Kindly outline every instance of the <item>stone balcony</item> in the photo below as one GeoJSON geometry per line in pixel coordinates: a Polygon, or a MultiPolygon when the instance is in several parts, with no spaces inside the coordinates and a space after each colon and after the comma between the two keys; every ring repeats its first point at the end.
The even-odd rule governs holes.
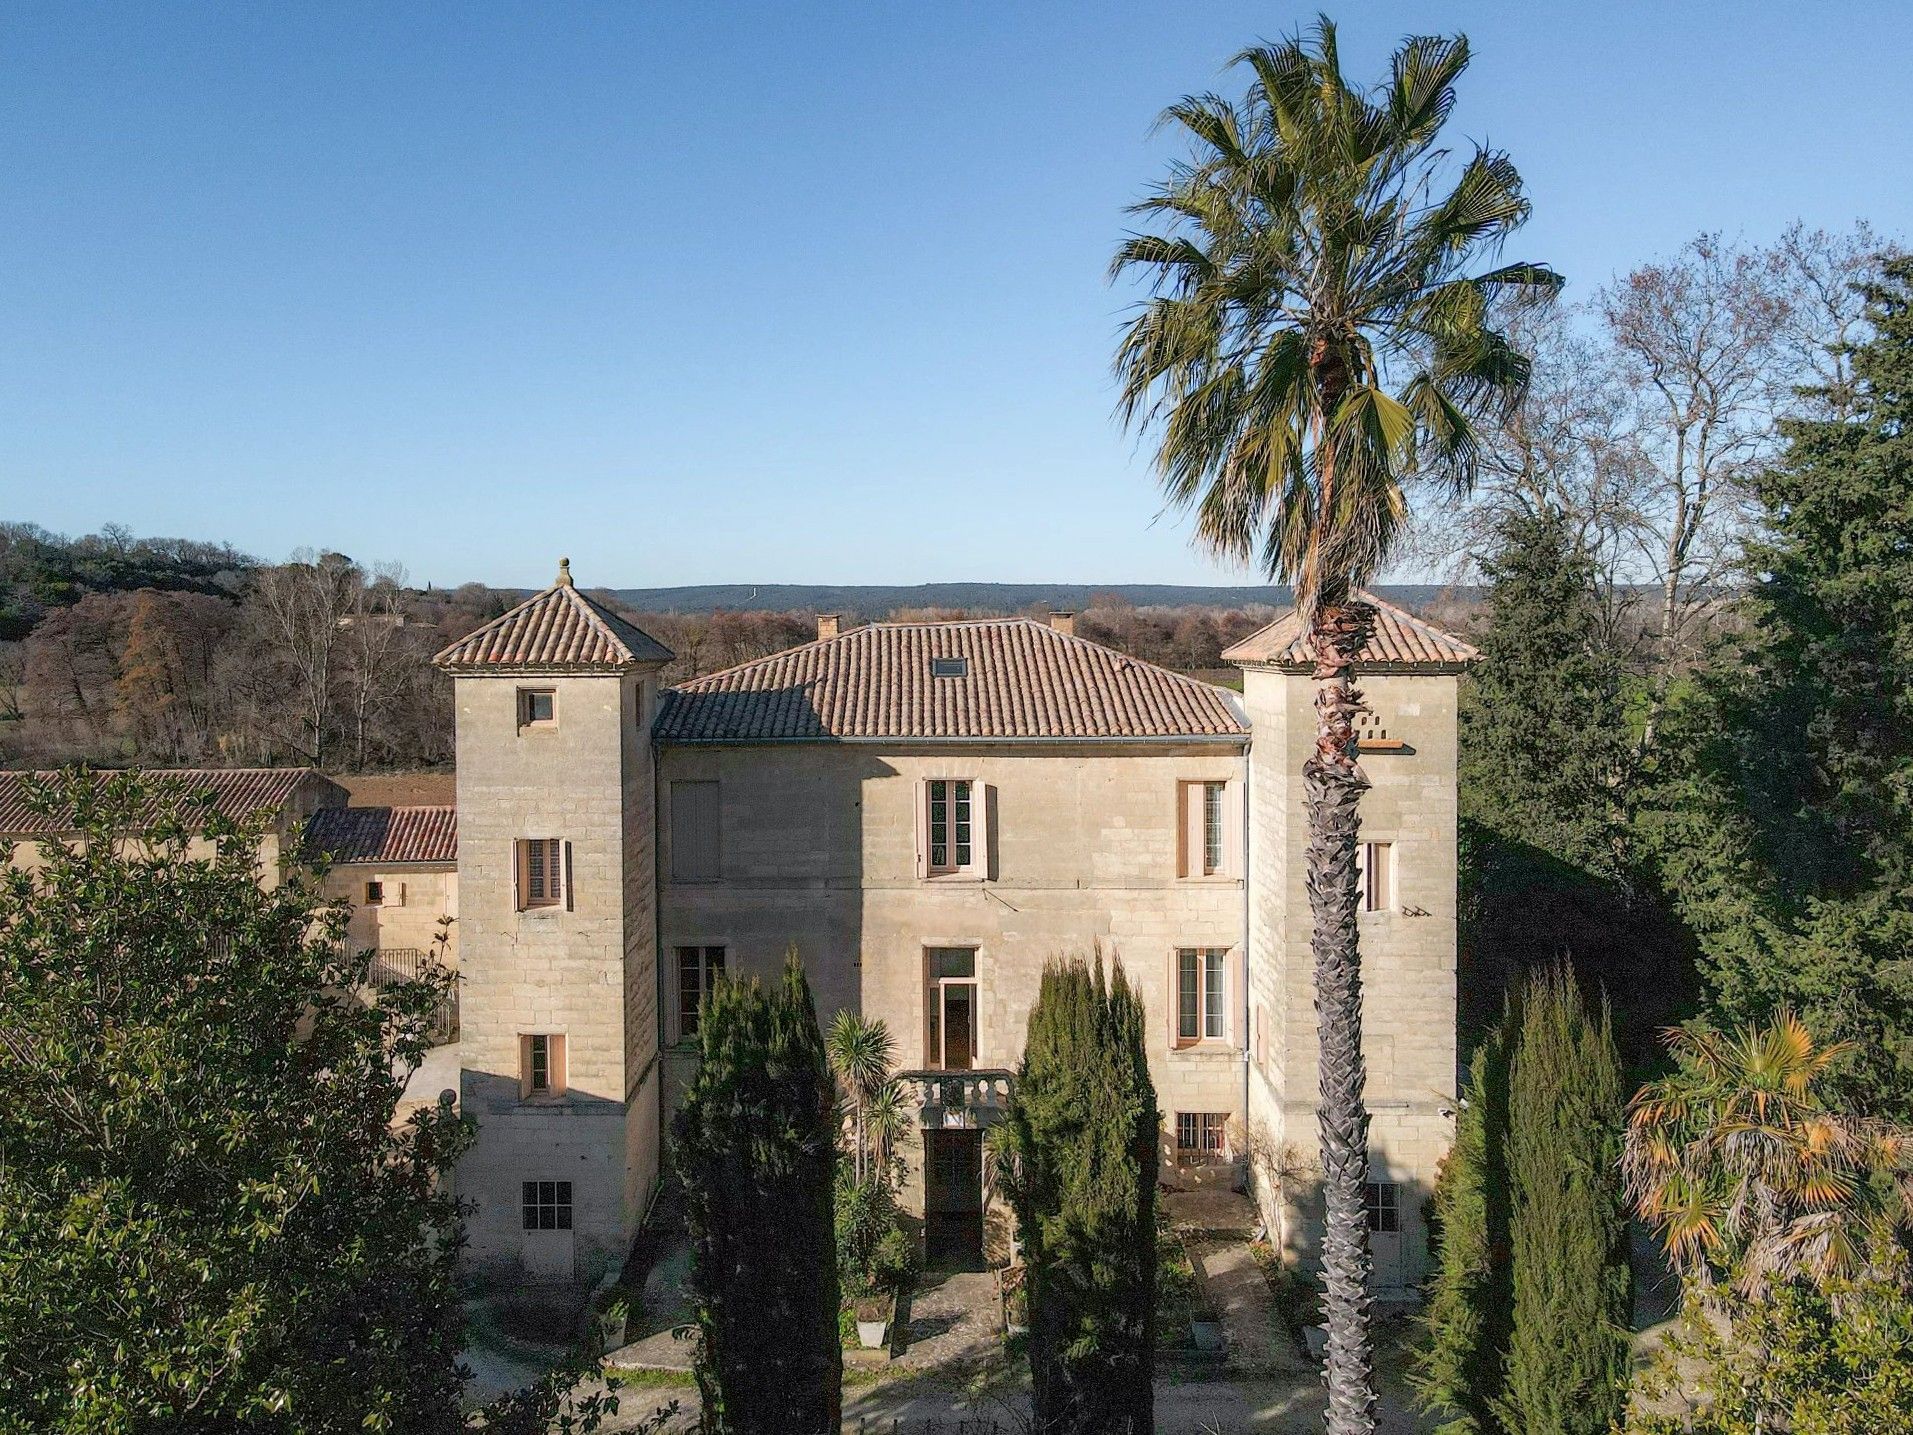
{"type": "Polygon", "coordinates": [[[984,1129],[997,1123],[1005,1114],[1015,1073],[1007,1069],[978,1069],[966,1071],[907,1071],[896,1074],[910,1104],[918,1109],[921,1126],[926,1129],[984,1129]]]}

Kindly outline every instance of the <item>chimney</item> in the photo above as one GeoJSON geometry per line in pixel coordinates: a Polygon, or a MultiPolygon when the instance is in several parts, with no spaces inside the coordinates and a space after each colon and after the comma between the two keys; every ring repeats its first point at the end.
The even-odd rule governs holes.
{"type": "Polygon", "coordinates": [[[839,636],[841,615],[836,613],[821,614],[817,614],[817,636],[819,640],[835,638],[839,636]]]}
{"type": "Polygon", "coordinates": [[[1074,636],[1076,615],[1073,611],[1055,611],[1050,614],[1050,625],[1057,632],[1065,636],[1074,636]]]}

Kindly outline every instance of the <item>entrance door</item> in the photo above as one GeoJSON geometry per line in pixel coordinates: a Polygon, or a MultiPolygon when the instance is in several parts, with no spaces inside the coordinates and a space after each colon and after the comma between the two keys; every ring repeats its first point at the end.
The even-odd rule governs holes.
{"type": "Polygon", "coordinates": [[[925,1132],[925,1221],[927,1263],[943,1269],[980,1269],[983,1263],[982,1174],[982,1132],[978,1130],[934,1130],[925,1132]]]}
{"type": "Polygon", "coordinates": [[[1397,1182],[1383,1180],[1366,1183],[1365,1199],[1372,1264],[1374,1289],[1385,1296],[1394,1297],[1405,1293],[1407,1281],[1402,1228],[1401,1187],[1397,1182]]]}

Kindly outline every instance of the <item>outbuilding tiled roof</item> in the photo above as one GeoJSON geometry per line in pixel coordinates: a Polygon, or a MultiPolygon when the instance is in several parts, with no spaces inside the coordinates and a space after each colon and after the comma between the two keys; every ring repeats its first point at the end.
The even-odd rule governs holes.
{"type": "Polygon", "coordinates": [[[653,735],[664,742],[1010,739],[1245,739],[1249,730],[1225,691],[1027,619],[873,624],[688,682],[665,693],[653,735]],[[932,660],[963,659],[961,675],[933,675],[932,660]]]}
{"type": "MultiPolygon", "coordinates": [[[[309,781],[331,788],[332,784],[309,767],[254,769],[144,769],[144,776],[188,793],[212,791],[216,812],[230,820],[240,820],[263,810],[277,813],[288,807],[300,787],[309,781]]],[[[70,811],[47,815],[28,808],[25,780],[58,781],[63,774],[49,772],[0,771],[0,834],[12,837],[55,835],[74,830],[70,811]]],[[[113,775],[103,772],[96,775],[103,779],[113,775]]],[[[342,791],[333,800],[343,800],[342,791]]]]}
{"type": "MultiPolygon", "coordinates": [[[[1377,610],[1373,631],[1356,660],[1361,669],[1461,669],[1478,657],[1476,648],[1365,592],[1356,596],[1377,610]]],[[[1223,660],[1246,665],[1267,664],[1285,668],[1310,668],[1313,662],[1297,612],[1293,608],[1267,626],[1223,652],[1223,660]]]]}
{"type": "Polygon", "coordinates": [[[553,672],[618,671],[634,665],[667,663],[674,654],[651,635],[579,592],[572,583],[567,560],[562,560],[555,584],[437,653],[433,663],[452,672],[487,670],[553,672]]]}
{"type": "Polygon", "coordinates": [[[334,864],[353,863],[401,864],[412,863],[454,864],[457,859],[457,810],[450,806],[373,806],[329,808],[314,814],[306,826],[306,846],[309,853],[326,855],[334,864]]]}

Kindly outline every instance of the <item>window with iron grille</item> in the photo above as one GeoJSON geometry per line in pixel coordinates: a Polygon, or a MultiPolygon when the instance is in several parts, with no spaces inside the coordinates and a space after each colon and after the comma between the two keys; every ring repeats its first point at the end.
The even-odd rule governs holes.
{"type": "Polygon", "coordinates": [[[524,1230],[572,1230],[572,1183],[568,1181],[523,1181],[521,1188],[522,1225],[524,1230]]]}
{"type": "Polygon", "coordinates": [[[1176,1120],[1176,1139],[1178,1154],[1186,1156],[1219,1156],[1226,1153],[1226,1127],[1227,1117],[1225,1113],[1178,1113],[1176,1120]]]}

